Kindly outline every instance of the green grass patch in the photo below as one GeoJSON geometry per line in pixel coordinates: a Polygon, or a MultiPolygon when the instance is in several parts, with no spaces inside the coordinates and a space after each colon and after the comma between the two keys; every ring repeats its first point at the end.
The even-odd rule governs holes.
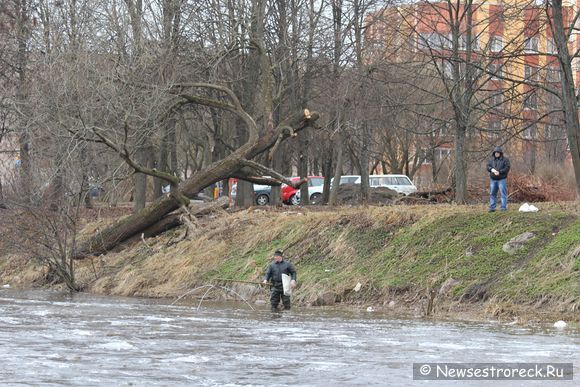
{"type": "Polygon", "coordinates": [[[251,279],[264,273],[275,249],[284,249],[286,257],[294,263],[302,286],[319,291],[334,291],[338,294],[355,286],[357,282],[363,283],[366,289],[405,289],[419,291],[438,287],[450,277],[461,282],[449,294],[459,300],[473,285],[487,284],[488,295],[524,301],[544,296],[579,300],[580,258],[572,255],[572,251],[580,246],[580,222],[576,213],[556,208],[532,214],[513,212],[488,214],[479,208],[460,207],[457,212],[450,208],[426,211],[413,209],[419,213],[406,214],[398,210],[371,208],[367,214],[361,209],[340,214],[313,214],[287,219],[277,218],[260,221],[261,238],[252,237],[258,232],[256,225],[240,235],[231,243],[237,244],[229,256],[220,261],[215,269],[205,275],[209,278],[251,279]],[[536,235],[513,255],[505,253],[501,247],[512,238],[530,231],[536,235]]]}

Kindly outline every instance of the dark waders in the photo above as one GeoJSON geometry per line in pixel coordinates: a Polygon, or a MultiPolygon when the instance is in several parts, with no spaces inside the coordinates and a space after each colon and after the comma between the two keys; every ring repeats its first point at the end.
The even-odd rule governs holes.
{"type": "Polygon", "coordinates": [[[270,299],[271,303],[272,311],[276,311],[281,299],[285,310],[289,310],[291,307],[291,303],[290,296],[284,295],[283,286],[281,282],[279,283],[273,283],[271,290],[271,297],[270,299]]]}

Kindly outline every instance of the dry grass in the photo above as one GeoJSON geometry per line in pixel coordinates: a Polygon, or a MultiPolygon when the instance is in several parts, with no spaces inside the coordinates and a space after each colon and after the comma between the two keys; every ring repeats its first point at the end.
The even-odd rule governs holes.
{"type": "MultiPolygon", "coordinates": [[[[522,310],[575,310],[580,304],[580,292],[572,284],[578,277],[578,256],[572,236],[578,224],[579,206],[576,202],[542,203],[540,213],[533,215],[517,213],[513,210],[506,214],[486,214],[485,205],[467,206],[442,205],[426,206],[355,207],[263,210],[252,209],[230,213],[223,212],[214,217],[200,220],[194,233],[182,240],[185,229],[177,229],[157,237],[137,242],[123,251],[77,262],[77,279],[88,291],[105,294],[159,297],[177,297],[196,287],[214,282],[218,277],[253,281],[261,277],[274,249],[282,249],[298,268],[301,287],[294,299],[305,304],[315,303],[321,294],[331,292],[339,300],[353,304],[381,304],[397,299],[397,305],[415,310],[422,310],[429,289],[438,287],[451,276],[463,282],[441,301],[438,310],[455,311],[471,306],[487,316],[522,314],[522,310]],[[530,227],[545,239],[515,257],[506,256],[501,250],[501,244],[530,227]],[[485,307],[459,301],[470,286],[490,282],[489,299],[485,307]],[[548,301],[538,306],[538,292],[544,292],[548,301]],[[556,225],[564,228],[564,223],[569,225],[564,231],[550,236],[556,225]],[[363,286],[360,292],[351,291],[359,281],[363,286]],[[510,276],[518,280],[509,281],[510,276]]],[[[12,269],[0,268],[6,282],[16,277],[20,263],[11,258],[12,269]]],[[[240,285],[235,288],[244,294],[265,296],[257,287],[240,285]]],[[[25,284],[24,273],[38,273],[38,269],[28,265],[20,273],[20,283],[25,284]]],[[[84,236],[93,233],[96,225],[92,224],[83,229],[84,236]]]]}

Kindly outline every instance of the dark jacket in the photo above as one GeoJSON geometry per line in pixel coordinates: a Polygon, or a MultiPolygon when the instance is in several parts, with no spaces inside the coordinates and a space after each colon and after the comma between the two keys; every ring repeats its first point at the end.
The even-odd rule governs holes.
{"type": "Polygon", "coordinates": [[[503,155],[503,151],[501,147],[496,147],[492,154],[492,158],[488,161],[487,166],[487,170],[490,174],[490,178],[494,180],[501,180],[507,178],[510,168],[510,162],[508,158],[503,155]],[[500,172],[497,176],[491,172],[492,168],[500,172]],[[495,155],[496,151],[500,153],[500,157],[496,159],[495,155]]]}
{"type": "Polygon", "coordinates": [[[293,265],[287,261],[283,260],[279,262],[272,262],[269,266],[264,278],[267,281],[271,280],[275,284],[282,284],[282,274],[290,275],[292,280],[296,280],[296,271],[293,265]]]}

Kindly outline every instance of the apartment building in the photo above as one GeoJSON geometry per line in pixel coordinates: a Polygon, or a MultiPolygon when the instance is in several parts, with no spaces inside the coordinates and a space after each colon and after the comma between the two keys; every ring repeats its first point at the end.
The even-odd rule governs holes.
{"type": "MultiPolygon", "coordinates": [[[[368,61],[388,61],[397,62],[414,61],[426,56],[438,71],[433,75],[447,83],[472,81],[477,93],[471,104],[476,111],[478,136],[473,136],[472,141],[481,141],[480,147],[494,144],[506,144],[516,161],[533,171],[537,162],[563,163],[568,155],[566,136],[560,100],[552,91],[558,92],[561,88],[561,73],[555,53],[556,47],[550,26],[551,10],[546,11],[543,2],[531,0],[511,0],[505,1],[474,1],[470,7],[452,2],[420,1],[387,7],[368,15],[366,39],[369,49],[368,61]]],[[[564,10],[564,19],[569,25],[580,2],[568,2],[564,10]]],[[[569,47],[572,53],[580,48],[580,35],[571,31],[569,47]]],[[[448,157],[452,150],[452,135],[436,152],[448,157]]],[[[580,79],[580,62],[575,58],[574,69],[575,85],[580,79]]]]}

